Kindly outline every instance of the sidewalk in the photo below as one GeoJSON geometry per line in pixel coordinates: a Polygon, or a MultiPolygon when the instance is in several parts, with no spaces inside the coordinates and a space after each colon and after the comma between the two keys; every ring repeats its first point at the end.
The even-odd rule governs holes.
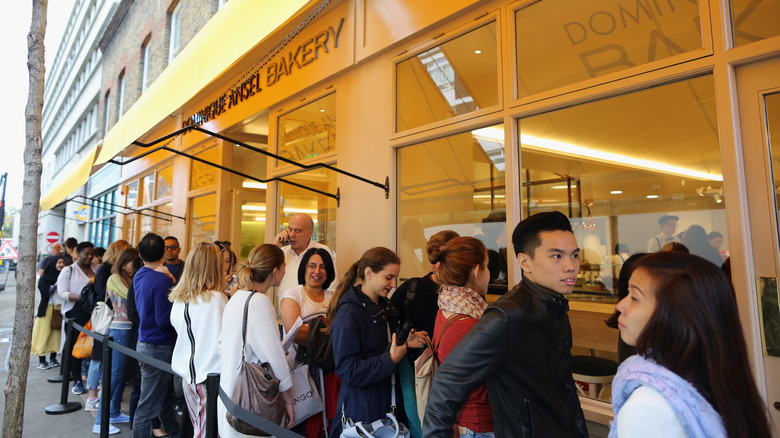
{"type": "MultiPolygon", "coordinates": [[[[54,368],[47,370],[40,370],[36,368],[38,362],[37,357],[31,357],[28,375],[25,402],[24,423],[23,436],[28,437],[98,437],[91,432],[97,412],[84,412],[83,407],[87,398],[86,394],[80,395],[73,395],[68,389],[68,401],[79,401],[82,405],[82,409],[68,414],[58,415],[49,415],[45,413],[45,407],[59,403],[61,383],[49,383],[47,379],[60,373],[60,368],[54,368]]],[[[16,283],[12,273],[4,290],[0,292],[0,354],[3,359],[4,366],[0,370],[0,381],[4,385],[8,376],[7,365],[8,355],[11,343],[16,296],[16,283]]],[[[129,437],[131,432],[127,424],[116,425],[121,431],[116,437],[129,437]]],[[[5,399],[3,395],[0,399],[0,418],[2,418],[5,405],[5,399]]],[[[0,285],[6,279],[4,274],[0,278],[0,285]]],[[[127,414],[126,401],[123,405],[123,411],[127,414]]],[[[126,394],[125,401],[129,398],[126,394]]]]}

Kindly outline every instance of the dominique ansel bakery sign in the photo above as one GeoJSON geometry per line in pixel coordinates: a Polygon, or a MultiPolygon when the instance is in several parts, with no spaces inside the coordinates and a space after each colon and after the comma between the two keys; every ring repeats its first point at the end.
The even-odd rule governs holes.
{"type": "Polygon", "coordinates": [[[264,87],[271,87],[281,82],[315,61],[339,47],[339,40],[345,19],[341,18],[336,28],[329,26],[285,53],[276,57],[263,68],[253,73],[241,84],[228,92],[221,95],[202,109],[183,121],[182,127],[191,126],[199,126],[239,105],[245,100],[261,92],[264,87]]]}

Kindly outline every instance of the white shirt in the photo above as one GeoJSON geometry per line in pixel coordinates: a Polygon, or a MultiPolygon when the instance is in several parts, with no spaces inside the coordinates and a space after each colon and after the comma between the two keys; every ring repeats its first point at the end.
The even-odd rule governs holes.
{"type": "Polygon", "coordinates": [[[662,232],[657,235],[649,240],[647,244],[647,252],[651,253],[660,251],[665,244],[669,242],[680,242],[680,239],[676,235],[668,236],[662,232]],[[660,247],[658,246],[660,242],[660,247]]]}
{"type": "Polygon", "coordinates": [[[640,386],[629,397],[619,411],[616,422],[618,437],[639,438],[652,438],[656,437],[671,438],[685,438],[686,434],[676,415],[664,397],[657,390],[644,386],[640,386]]]}
{"type": "MultiPolygon", "coordinates": [[[[279,390],[283,392],[292,387],[291,372],[282,347],[274,308],[269,298],[261,293],[255,293],[250,302],[247,320],[245,355],[248,362],[259,363],[268,362],[276,378],[280,380],[279,390]]],[[[226,394],[231,395],[236,384],[241,363],[242,335],[242,327],[244,307],[250,292],[245,290],[239,290],[231,298],[224,309],[220,339],[220,349],[221,367],[220,386],[226,394]]],[[[226,419],[226,408],[220,399],[218,406],[219,435],[223,438],[246,436],[232,429],[226,419]]]]}
{"type": "Polygon", "coordinates": [[[298,271],[301,259],[307,250],[311,248],[321,248],[327,250],[333,260],[334,270],[334,279],[327,289],[331,291],[335,291],[339,279],[336,269],[336,261],[330,248],[317,242],[310,240],[309,245],[299,254],[294,251],[289,244],[281,248],[284,253],[286,266],[285,269],[285,275],[280,284],[277,290],[281,294],[289,289],[299,285],[298,278],[298,271]]]}
{"type": "Polygon", "coordinates": [[[332,290],[325,290],[323,300],[322,302],[315,302],[305,293],[303,284],[298,286],[288,289],[283,295],[280,301],[280,306],[283,299],[291,299],[298,303],[301,313],[301,318],[304,323],[317,316],[326,316],[330,301],[334,293],[332,290]]]}
{"type": "Polygon", "coordinates": [[[170,320],[178,335],[172,356],[171,368],[188,383],[204,383],[209,373],[219,373],[221,369],[218,348],[219,336],[222,325],[223,312],[227,302],[227,298],[224,293],[217,291],[210,291],[211,301],[204,302],[198,297],[194,302],[190,302],[188,310],[190,324],[185,317],[185,302],[174,302],[171,309],[170,320]]]}
{"type": "Polygon", "coordinates": [[[94,281],[94,272],[92,277],[88,277],[76,263],[65,267],[60,271],[57,282],[57,292],[63,303],[61,310],[63,316],[75,306],[76,302],[69,300],[69,293],[80,295],[81,291],[90,281],[94,281]]]}

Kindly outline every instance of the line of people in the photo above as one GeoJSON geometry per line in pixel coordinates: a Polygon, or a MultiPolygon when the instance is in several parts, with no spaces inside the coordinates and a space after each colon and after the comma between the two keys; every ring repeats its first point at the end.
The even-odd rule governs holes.
{"type": "MultiPolygon", "coordinates": [[[[430,237],[427,250],[432,272],[396,287],[402,261],[390,248],[369,248],[338,281],[331,249],[312,241],[313,223],[307,215],[296,215],[272,243],[256,246],[239,267],[228,242],[200,243],[190,250],[186,262],[172,260],[179,243],[150,233],[135,248],[123,248],[115,260],[111,245],[105,258],[114,264],[106,287],[116,315],[110,331],[115,340],[133,332],[132,316],[122,317],[122,308],[138,311],[138,352],[169,363],[178,376],[195,437],[205,433],[205,379],[210,372],[221,373],[221,389],[231,395],[243,360],[268,363],[279,383],[288,419],[286,426],[308,437],[323,436],[323,426],[335,437],[354,422],[372,423],[394,409],[396,418],[411,429],[411,436],[448,437],[589,436],[572,375],[572,336],[566,295],[572,293],[579,268],[579,249],[569,219],[559,212],[533,214],[518,224],[511,237],[523,280],[491,306],[484,300],[490,278],[488,252],[481,240],[445,230],[430,237]],[[295,418],[292,376],[296,362],[308,362],[317,387],[324,388],[325,420],[316,415],[304,420],[295,418]],[[439,364],[425,406],[416,407],[411,369],[427,340],[437,346],[439,364]],[[285,284],[279,299],[283,334],[303,322],[289,351],[283,349],[271,290],[285,284]],[[332,344],[332,369],[307,357],[327,338],[332,344]],[[406,321],[413,327],[406,341],[398,340],[406,321]],[[246,336],[241,332],[245,306],[249,307],[246,336]],[[144,266],[132,258],[137,252],[144,266]]],[[[767,412],[751,374],[732,287],[722,270],[698,256],[676,252],[661,252],[631,259],[626,295],[617,306],[616,322],[623,342],[637,353],[621,364],[613,384],[614,419],[609,436],[770,436],[767,412]]],[[[141,363],[138,407],[132,415],[133,437],[149,437],[155,418],[168,436],[180,436],[181,430],[175,419],[173,376],[141,363]]],[[[228,423],[224,404],[218,404],[219,433],[221,437],[243,436],[228,423]]],[[[88,257],[81,254],[89,245],[79,244],[74,279],[83,282],[88,257]]],[[[113,356],[111,417],[122,416],[113,397],[122,392],[120,382],[113,380],[118,357],[113,356]]],[[[71,307],[80,283],[68,285],[63,281],[59,293],[71,307]]]]}

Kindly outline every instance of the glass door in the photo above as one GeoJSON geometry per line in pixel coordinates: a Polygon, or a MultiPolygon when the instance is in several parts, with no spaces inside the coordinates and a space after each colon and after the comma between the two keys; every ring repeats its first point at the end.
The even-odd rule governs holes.
{"type": "Polygon", "coordinates": [[[752,344],[761,348],[752,357],[762,362],[755,368],[764,372],[756,378],[760,386],[763,380],[765,385],[768,405],[776,433],[780,430],[780,308],[778,304],[777,278],[780,274],[780,235],[778,227],[778,214],[780,206],[780,122],[780,77],[777,73],[780,69],[780,58],[765,61],[737,68],[737,81],[739,100],[739,115],[744,159],[749,227],[753,272],[748,272],[748,281],[752,282],[751,297],[737,291],[743,321],[755,321],[747,334],[760,337],[760,341],[752,344]]]}

